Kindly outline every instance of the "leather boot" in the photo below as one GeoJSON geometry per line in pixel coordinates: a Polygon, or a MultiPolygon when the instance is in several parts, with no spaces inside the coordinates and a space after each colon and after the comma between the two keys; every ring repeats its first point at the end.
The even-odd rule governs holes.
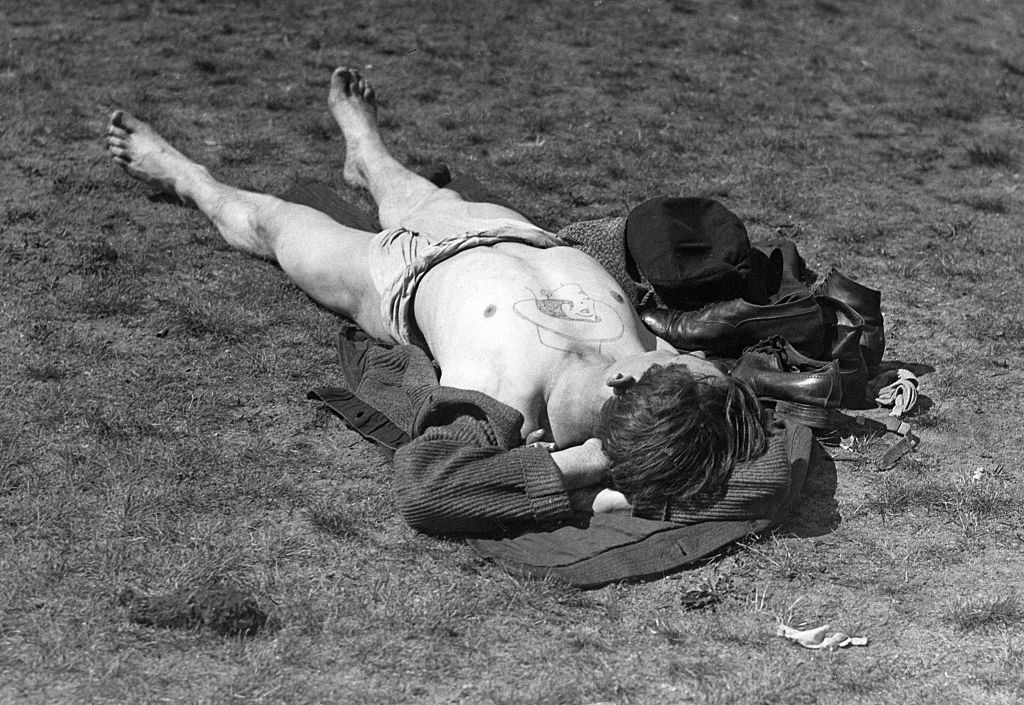
{"type": "Polygon", "coordinates": [[[817,296],[826,321],[826,358],[838,361],[843,384],[843,407],[853,409],[862,409],[866,407],[865,392],[869,376],[861,345],[864,325],[863,319],[853,308],[839,300],[826,296],[817,296]]]}
{"type": "Polygon", "coordinates": [[[882,359],[885,346],[884,322],[880,304],[882,292],[867,287],[847,277],[833,267],[826,274],[822,281],[816,285],[814,291],[816,295],[829,297],[847,304],[863,318],[864,324],[860,342],[866,364],[870,367],[877,367],[882,359]]]}
{"type": "Polygon", "coordinates": [[[800,352],[811,357],[819,356],[825,349],[825,320],[820,306],[812,295],[788,297],[778,303],[759,305],[740,299],[714,303],[698,311],[681,311],[658,309],[643,312],[640,317],[652,332],[680,350],[703,350],[722,357],[738,357],[746,347],[773,335],[783,336],[800,352]]]}
{"type": "Polygon", "coordinates": [[[775,404],[777,415],[817,429],[834,429],[838,424],[837,410],[842,402],[842,385],[838,362],[814,360],[801,355],[782,339],[776,336],[746,349],[729,375],[748,384],[762,401],[775,404]],[[799,359],[799,364],[793,364],[793,359],[799,359]]]}
{"type": "Polygon", "coordinates": [[[795,294],[810,294],[810,288],[807,283],[811,276],[802,257],[799,253],[794,242],[783,238],[779,238],[754,244],[754,247],[771,259],[780,261],[781,268],[778,287],[769,294],[773,302],[795,294]]]}

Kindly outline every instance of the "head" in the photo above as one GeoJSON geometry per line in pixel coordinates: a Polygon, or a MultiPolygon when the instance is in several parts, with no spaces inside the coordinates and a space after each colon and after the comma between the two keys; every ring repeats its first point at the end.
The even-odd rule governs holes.
{"type": "Polygon", "coordinates": [[[603,406],[597,436],[610,460],[613,485],[634,504],[656,502],[671,498],[678,500],[709,495],[722,486],[736,462],[750,459],[764,452],[768,442],[763,411],[753,392],[744,384],[720,373],[705,373],[700,365],[672,364],[652,364],[636,381],[629,377],[609,381],[615,392],[603,406]]]}

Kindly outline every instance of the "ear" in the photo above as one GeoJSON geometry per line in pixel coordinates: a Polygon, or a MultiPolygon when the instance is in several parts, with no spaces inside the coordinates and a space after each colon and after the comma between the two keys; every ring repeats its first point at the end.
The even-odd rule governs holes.
{"type": "Polygon", "coordinates": [[[636,379],[631,375],[624,375],[621,373],[616,373],[615,376],[611,377],[606,380],[606,385],[612,388],[615,395],[619,395],[623,394],[636,384],[636,379]]]}

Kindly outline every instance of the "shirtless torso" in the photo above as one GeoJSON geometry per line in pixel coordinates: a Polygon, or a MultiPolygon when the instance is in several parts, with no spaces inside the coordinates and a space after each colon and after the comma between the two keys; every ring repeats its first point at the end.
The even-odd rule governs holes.
{"type": "Polygon", "coordinates": [[[548,411],[549,393],[556,381],[578,369],[607,366],[615,360],[657,348],[659,340],[644,327],[617,282],[589,256],[573,248],[559,247],[543,250],[514,242],[467,250],[431,269],[418,287],[414,316],[441,368],[443,385],[478,390],[520,411],[524,417],[523,437],[541,428],[561,447],[577,444],[591,436],[585,414],[578,420],[548,411]]]}

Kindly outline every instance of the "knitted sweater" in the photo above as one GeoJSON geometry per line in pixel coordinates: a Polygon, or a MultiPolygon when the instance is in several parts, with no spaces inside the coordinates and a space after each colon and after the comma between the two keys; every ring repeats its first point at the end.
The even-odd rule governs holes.
{"type": "MultiPolygon", "coordinates": [[[[547,529],[579,521],[572,509],[559,471],[547,450],[522,446],[522,414],[483,393],[438,385],[435,368],[424,351],[414,346],[388,346],[368,339],[352,326],[341,336],[340,355],[347,386],[355,398],[327,387],[310,393],[322,400],[359,431],[374,440],[393,439],[394,457],[394,489],[400,514],[414,528],[428,534],[492,536],[527,530],[547,529]],[[381,430],[385,425],[393,425],[394,431],[381,430]]],[[[715,520],[776,519],[788,507],[804,480],[792,454],[794,432],[807,429],[775,424],[767,452],[758,459],[736,465],[721,495],[702,502],[667,502],[633,508],[634,516],[689,524],[715,520]]]]}

